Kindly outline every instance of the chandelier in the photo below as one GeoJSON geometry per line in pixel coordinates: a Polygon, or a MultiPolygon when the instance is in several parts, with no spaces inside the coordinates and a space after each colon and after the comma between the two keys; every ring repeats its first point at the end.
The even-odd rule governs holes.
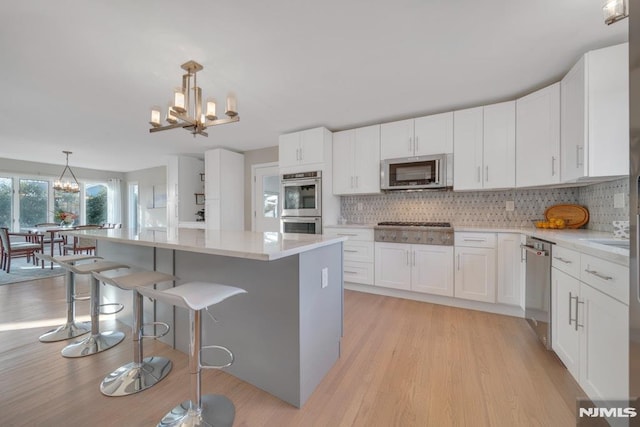
{"type": "Polygon", "coordinates": [[[81,190],[78,182],[73,172],[68,164],[68,160],[69,154],[73,153],[69,151],[62,151],[66,156],[66,165],[59,179],[55,181],[53,186],[54,190],[55,190],[67,193],[77,193],[81,190]],[[64,174],[68,172],[73,179],[73,183],[67,175],[66,179],[64,174]]]}
{"type": "Polygon", "coordinates": [[[165,119],[168,125],[162,126],[161,119],[162,113],[160,107],[152,107],[151,111],[150,132],[157,132],[177,128],[183,128],[195,135],[209,136],[204,130],[208,127],[240,121],[237,111],[237,99],[230,94],[226,100],[225,118],[217,118],[216,113],[216,101],[211,98],[207,99],[203,113],[202,90],[197,85],[197,72],[203,69],[203,66],[192,60],[182,64],[181,68],[187,72],[182,78],[182,86],[175,89],[173,99],[169,104],[165,119]]]}

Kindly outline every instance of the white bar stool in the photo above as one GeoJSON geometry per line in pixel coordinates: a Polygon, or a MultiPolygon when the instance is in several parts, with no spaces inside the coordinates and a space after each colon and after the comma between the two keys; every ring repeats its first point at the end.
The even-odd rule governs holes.
{"type": "Polygon", "coordinates": [[[225,285],[203,282],[191,282],[162,291],[147,287],[138,287],[138,293],[175,306],[189,309],[190,327],[189,366],[191,389],[191,399],[181,403],[164,416],[158,425],[159,427],[172,426],[232,426],[235,418],[235,406],[227,397],[220,395],[201,395],[201,368],[213,368],[218,369],[230,366],[233,362],[233,355],[230,350],[225,347],[213,345],[202,347],[201,342],[201,311],[208,307],[219,303],[235,295],[246,293],[243,289],[225,285]],[[200,362],[200,356],[202,349],[216,348],[226,351],[230,357],[229,364],[218,366],[203,366],[200,362]]]}
{"type": "Polygon", "coordinates": [[[133,394],[144,390],[154,385],[167,376],[172,369],[172,362],[167,358],[156,356],[143,358],[143,351],[142,338],[159,338],[169,333],[169,325],[163,322],[153,322],[148,325],[163,325],[166,329],[158,335],[148,336],[143,333],[143,298],[136,288],[143,286],[149,286],[159,283],[177,280],[175,276],[154,271],[138,271],[130,274],[116,275],[117,270],[112,270],[103,273],[94,272],[93,277],[104,283],[112,285],[124,290],[131,290],[133,294],[133,322],[132,329],[133,351],[133,362],[123,365],[105,377],[100,386],[101,393],[108,396],[123,396],[133,394]]]}
{"type": "Polygon", "coordinates": [[[39,341],[44,342],[55,342],[70,339],[91,332],[91,322],[75,322],[75,302],[90,299],[87,297],[77,297],[75,286],[75,273],[71,270],[65,268],[65,264],[74,264],[79,261],[94,259],[102,259],[92,255],[79,255],[60,256],[56,257],[41,253],[36,253],[35,256],[41,260],[57,264],[66,270],[65,278],[67,313],[66,323],[54,329],[47,332],[39,337],[39,341]]]}
{"type": "MultiPolygon", "coordinates": [[[[123,306],[117,303],[105,304],[100,305],[100,285],[99,281],[92,277],[91,280],[90,308],[91,324],[91,335],[83,340],[67,345],[61,352],[62,356],[72,358],[92,355],[110,348],[116,345],[124,339],[124,333],[117,331],[109,331],[101,332],[99,326],[100,306],[119,306],[119,309],[114,312],[108,314],[113,314],[122,310],[123,306]]],[[[71,264],[66,262],[59,261],[60,265],[76,274],[88,274],[121,268],[128,268],[128,266],[117,262],[103,261],[71,264]]]]}

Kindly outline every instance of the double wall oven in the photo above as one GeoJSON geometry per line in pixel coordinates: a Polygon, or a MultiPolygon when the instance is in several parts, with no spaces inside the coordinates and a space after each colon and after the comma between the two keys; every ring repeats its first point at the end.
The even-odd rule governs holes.
{"type": "Polygon", "coordinates": [[[306,172],[286,174],[282,175],[281,180],[282,209],[281,216],[281,232],[288,233],[322,234],[322,180],[321,171],[306,172]]]}

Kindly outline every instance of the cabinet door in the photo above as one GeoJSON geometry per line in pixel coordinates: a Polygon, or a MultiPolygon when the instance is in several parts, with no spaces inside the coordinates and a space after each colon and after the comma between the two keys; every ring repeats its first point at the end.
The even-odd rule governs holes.
{"type": "Polygon", "coordinates": [[[525,187],[559,183],[560,173],[559,155],[560,147],[560,83],[556,83],[517,100],[516,107],[516,187],[525,187]]]}
{"type": "Polygon", "coordinates": [[[484,107],[483,134],[483,189],[511,188],[515,187],[515,131],[515,100],[484,107]]]}
{"type": "Polygon", "coordinates": [[[414,129],[415,147],[414,151],[416,156],[441,154],[453,152],[453,112],[448,112],[414,119],[414,129]]]}
{"type": "Polygon", "coordinates": [[[355,130],[340,131],[333,134],[333,184],[333,195],[348,194],[354,193],[354,146],[355,130]]]}
{"type": "Polygon", "coordinates": [[[322,163],[324,160],[324,128],[315,128],[300,132],[300,164],[307,164],[322,163]]]}
{"type": "Polygon", "coordinates": [[[375,242],[375,285],[383,287],[410,290],[411,286],[411,276],[410,255],[411,245],[407,244],[387,243],[381,243],[375,242]]]}
{"type": "Polygon", "coordinates": [[[479,301],[495,303],[496,299],[495,293],[496,279],[496,259],[495,250],[491,248],[483,248],[461,247],[455,249],[456,257],[455,281],[454,292],[455,297],[479,301]]]}
{"type": "Polygon", "coordinates": [[[411,263],[412,267],[411,290],[418,292],[447,296],[453,296],[453,246],[419,245],[412,245],[411,263]]]}
{"type": "Polygon", "coordinates": [[[497,262],[497,302],[499,303],[522,306],[522,294],[523,285],[521,271],[522,258],[520,245],[521,241],[521,234],[498,233],[497,262]]]}
{"type": "Polygon", "coordinates": [[[483,107],[454,111],[454,190],[469,190],[482,188],[483,138],[483,107]]]}
{"type": "Polygon", "coordinates": [[[411,119],[388,123],[381,124],[381,160],[397,158],[414,156],[414,146],[413,142],[414,128],[414,120],[411,119]]]}
{"type": "Polygon", "coordinates": [[[359,194],[374,193],[380,193],[380,125],[375,125],[362,128],[355,129],[354,164],[354,177],[355,192],[359,194]]]}
{"type": "Polygon", "coordinates": [[[628,306],[627,306],[583,283],[581,283],[581,301],[585,304],[580,304],[578,317],[584,326],[580,340],[580,385],[591,399],[607,400],[620,399],[626,399],[628,394],[628,306]]]}
{"type": "Polygon", "coordinates": [[[300,160],[300,143],[301,137],[299,132],[295,133],[280,135],[279,140],[279,167],[282,168],[298,165],[300,160]]]}
{"type": "Polygon", "coordinates": [[[574,378],[579,379],[579,370],[580,334],[576,329],[576,318],[577,302],[575,298],[579,296],[580,288],[580,284],[578,280],[555,268],[552,268],[552,291],[551,305],[552,339],[552,348],[567,368],[574,378]]]}
{"type": "Polygon", "coordinates": [[[561,92],[561,179],[564,183],[585,176],[585,142],[587,126],[586,120],[585,77],[585,60],[583,56],[560,82],[561,92]]]}

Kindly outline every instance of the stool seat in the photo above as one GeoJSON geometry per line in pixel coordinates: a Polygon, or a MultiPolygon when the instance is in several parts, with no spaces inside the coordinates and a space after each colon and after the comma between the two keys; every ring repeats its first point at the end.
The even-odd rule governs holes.
{"type": "Polygon", "coordinates": [[[141,294],[175,306],[188,309],[190,322],[189,365],[191,388],[191,398],[176,406],[162,418],[158,426],[162,427],[177,426],[203,426],[232,427],[235,417],[235,406],[227,397],[220,395],[201,395],[201,368],[200,354],[203,348],[217,348],[227,351],[231,357],[231,362],[218,368],[230,365],[233,361],[233,354],[227,348],[219,346],[201,347],[201,310],[221,302],[235,295],[246,293],[244,289],[220,284],[194,281],[165,290],[157,290],[150,287],[140,287],[136,289],[141,294]]]}
{"type": "Polygon", "coordinates": [[[221,302],[230,297],[247,292],[242,289],[226,285],[204,282],[189,282],[179,286],[162,291],[150,288],[142,288],[138,290],[141,294],[173,305],[191,310],[197,311],[221,302]]]}
{"type": "MultiPolygon", "coordinates": [[[[168,358],[156,356],[143,358],[142,338],[151,338],[143,335],[144,322],[143,317],[143,298],[137,290],[141,287],[149,286],[159,283],[177,280],[175,276],[155,271],[134,271],[121,274],[120,270],[110,270],[102,272],[94,272],[93,277],[101,282],[115,286],[121,289],[133,291],[133,321],[132,330],[133,352],[133,361],[120,367],[105,377],[100,385],[101,392],[107,396],[123,396],[133,394],[144,390],[156,384],[168,375],[172,368],[172,363],[168,358]]],[[[166,331],[155,336],[153,338],[164,336],[169,331],[169,325],[161,322],[153,322],[153,325],[161,325],[166,327],[166,331]]]]}
{"type": "MultiPolygon", "coordinates": [[[[100,301],[100,291],[99,282],[95,277],[91,277],[91,335],[83,340],[66,346],[61,352],[62,356],[71,358],[88,356],[108,349],[120,343],[124,338],[124,333],[119,331],[112,331],[100,332],[99,327],[100,301]]],[[[59,259],[64,257],[58,257],[58,263],[64,268],[75,274],[88,274],[123,268],[129,268],[128,265],[117,262],[100,260],[101,261],[78,263],[68,261],[64,262],[59,259]]],[[[65,257],[72,257],[75,255],[69,255],[65,257]]]]}
{"type": "Polygon", "coordinates": [[[40,260],[58,264],[66,270],[65,280],[67,311],[67,319],[65,324],[49,331],[39,337],[39,341],[44,342],[55,342],[70,339],[91,332],[91,322],[75,322],[75,302],[79,299],[76,297],[75,284],[75,277],[74,273],[60,263],[72,264],[76,262],[91,259],[102,259],[100,257],[89,255],[53,256],[38,252],[34,254],[40,260]]]}

